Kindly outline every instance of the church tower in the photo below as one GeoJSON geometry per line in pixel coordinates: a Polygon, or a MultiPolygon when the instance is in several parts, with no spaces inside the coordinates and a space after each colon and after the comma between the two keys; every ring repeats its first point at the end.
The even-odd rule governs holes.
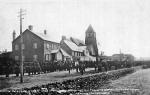
{"type": "Polygon", "coordinates": [[[96,34],[91,25],[89,25],[89,26],[85,33],[85,43],[87,47],[87,48],[89,51],[90,55],[95,56],[99,55],[98,54],[97,42],[96,38],[96,34]]]}

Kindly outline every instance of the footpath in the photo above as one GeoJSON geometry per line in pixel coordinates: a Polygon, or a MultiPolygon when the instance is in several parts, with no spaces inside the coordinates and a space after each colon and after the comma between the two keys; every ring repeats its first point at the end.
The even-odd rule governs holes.
{"type": "MultiPolygon", "coordinates": [[[[9,75],[11,76],[8,78],[7,78],[4,76],[0,76],[0,91],[5,91],[9,89],[14,89],[29,88],[34,86],[43,85],[49,83],[51,83],[61,81],[68,79],[77,78],[75,77],[82,76],[80,73],[76,73],[76,70],[71,70],[71,71],[70,75],[68,71],[62,71],[47,73],[35,75],[29,75],[31,76],[26,75],[23,77],[23,81],[25,82],[21,83],[20,82],[20,77],[17,77],[13,75],[9,75]]],[[[92,71],[94,74],[94,68],[87,68],[85,73],[84,76],[90,73],[91,75],[92,71]]]]}

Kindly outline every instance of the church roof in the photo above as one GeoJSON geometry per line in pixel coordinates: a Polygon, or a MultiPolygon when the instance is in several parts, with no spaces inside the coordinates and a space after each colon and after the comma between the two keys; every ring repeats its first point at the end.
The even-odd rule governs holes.
{"type": "Polygon", "coordinates": [[[90,24],[86,31],[87,32],[94,32],[94,30],[91,24],[90,24]]]}

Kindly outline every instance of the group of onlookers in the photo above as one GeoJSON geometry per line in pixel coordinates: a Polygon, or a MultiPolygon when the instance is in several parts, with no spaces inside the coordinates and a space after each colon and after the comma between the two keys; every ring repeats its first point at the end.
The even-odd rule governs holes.
{"type": "MultiPolygon", "coordinates": [[[[101,72],[111,70],[113,70],[126,67],[131,67],[131,63],[127,62],[123,62],[107,61],[103,60],[95,61],[82,61],[78,59],[74,61],[69,60],[63,61],[53,61],[41,63],[36,61],[37,62],[24,62],[24,73],[28,73],[28,75],[29,75],[33,74],[32,75],[36,74],[52,72],[61,71],[68,71],[70,75],[71,70],[76,70],[77,73],[81,73],[83,75],[85,71],[86,68],[95,68],[95,72],[101,72]]],[[[17,62],[14,66],[13,64],[12,70],[6,70],[8,71],[7,73],[7,77],[10,76],[8,75],[13,73],[17,75],[15,76],[19,76],[20,70],[19,62],[17,62]]]]}

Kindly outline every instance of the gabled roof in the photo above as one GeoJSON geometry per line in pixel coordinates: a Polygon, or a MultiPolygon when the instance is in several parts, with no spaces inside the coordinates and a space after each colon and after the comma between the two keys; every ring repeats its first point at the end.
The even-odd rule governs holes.
{"type": "Polygon", "coordinates": [[[67,57],[67,56],[70,57],[71,57],[69,54],[62,49],[60,49],[63,55],[67,57]]]}
{"type": "Polygon", "coordinates": [[[76,51],[83,52],[84,48],[81,46],[77,46],[76,44],[69,40],[64,40],[64,44],[65,42],[66,44],[71,50],[76,51]]]}
{"type": "Polygon", "coordinates": [[[71,57],[69,54],[62,49],[60,48],[61,49],[52,50],[51,53],[58,53],[60,50],[61,52],[63,55],[63,56],[67,57],[71,57]]]}
{"type": "MultiPolygon", "coordinates": [[[[21,34],[23,35],[27,32],[28,32],[38,37],[43,40],[45,39],[43,39],[28,29],[27,29],[21,34]]],[[[21,37],[20,34],[17,38],[12,41],[13,42],[20,38],[21,37]]]]}
{"type": "Polygon", "coordinates": [[[83,40],[82,42],[82,40],[71,37],[70,36],[70,40],[76,44],[76,45],[80,46],[84,46],[85,44],[83,40]]]}
{"type": "MultiPolygon", "coordinates": [[[[42,38],[42,39],[46,41],[49,41],[54,42],[52,40],[54,39],[50,39],[52,38],[47,34],[46,35],[43,33],[36,33],[36,35],[37,35],[42,38]]],[[[55,42],[58,43],[60,42],[55,42]]]]}
{"type": "MultiPolygon", "coordinates": [[[[33,32],[28,29],[26,29],[22,34],[22,35],[27,32],[31,33],[37,37],[38,37],[43,40],[48,41],[49,41],[54,42],[52,41],[51,41],[49,35],[45,35],[44,33],[37,33],[33,32]]],[[[16,39],[13,40],[13,42],[19,38],[20,38],[20,34],[16,39]]],[[[53,43],[57,43],[59,42],[55,42],[53,43]]]]}

